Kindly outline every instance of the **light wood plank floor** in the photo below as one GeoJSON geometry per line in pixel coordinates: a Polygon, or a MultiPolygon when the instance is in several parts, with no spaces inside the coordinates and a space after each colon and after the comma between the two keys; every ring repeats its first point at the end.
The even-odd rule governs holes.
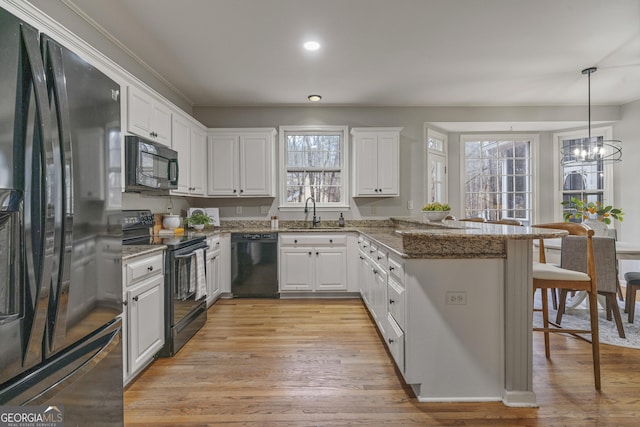
{"type": "Polygon", "coordinates": [[[552,333],[552,361],[545,360],[542,334],[534,334],[534,389],[538,397],[540,408],[508,408],[499,403],[419,403],[396,370],[361,300],[257,300],[236,299],[219,301],[209,309],[207,324],[175,357],[156,361],[125,391],[125,426],[342,426],[346,425],[375,426],[612,426],[640,425],[640,351],[602,345],[602,392],[594,390],[589,343],[552,333]]]}

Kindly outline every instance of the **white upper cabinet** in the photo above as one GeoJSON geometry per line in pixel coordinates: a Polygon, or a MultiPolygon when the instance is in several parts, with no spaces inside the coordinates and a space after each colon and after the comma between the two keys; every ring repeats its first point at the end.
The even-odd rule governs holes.
{"type": "Polygon", "coordinates": [[[147,92],[134,86],[128,86],[127,99],[127,131],[141,137],[161,143],[171,147],[171,133],[172,117],[170,107],[147,92]]]}
{"type": "Polygon", "coordinates": [[[274,152],[276,131],[272,128],[244,128],[242,129],[210,129],[208,145],[208,195],[216,197],[275,197],[275,177],[274,152]]]}
{"type": "Polygon", "coordinates": [[[172,191],[173,194],[201,196],[205,196],[205,173],[206,134],[203,127],[183,116],[177,114],[173,114],[172,125],[172,148],[178,152],[178,161],[179,171],[178,188],[172,191]]]}
{"type": "Polygon", "coordinates": [[[394,197],[399,196],[399,136],[402,128],[354,128],[350,131],[353,136],[354,158],[354,197],[394,197]]]}

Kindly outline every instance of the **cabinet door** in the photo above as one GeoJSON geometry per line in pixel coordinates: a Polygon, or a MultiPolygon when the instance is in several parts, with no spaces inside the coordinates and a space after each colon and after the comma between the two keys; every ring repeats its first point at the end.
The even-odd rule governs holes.
{"type": "Polygon", "coordinates": [[[240,143],[240,187],[239,191],[241,196],[272,196],[272,148],[271,137],[267,135],[240,135],[239,139],[240,143]]]}
{"type": "Polygon", "coordinates": [[[204,131],[191,126],[190,131],[191,135],[190,140],[190,182],[191,188],[190,193],[193,195],[205,195],[205,186],[206,180],[205,176],[206,166],[206,155],[206,137],[204,131]]]}
{"type": "Polygon", "coordinates": [[[154,100],[152,107],[152,130],[154,134],[154,140],[167,146],[171,146],[171,133],[172,119],[171,110],[165,105],[160,102],[154,100]]]}
{"type": "Polygon", "coordinates": [[[153,115],[152,98],[145,93],[129,85],[127,95],[127,130],[130,132],[145,138],[152,138],[152,120],[153,115]]]}
{"type": "Polygon", "coordinates": [[[346,247],[338,248],[315,248],[313,255],[315,258],[315,290],[321,291],[326,290],[347,290],[347,284],[346,247]]]}
{"type": "Polygon", "coordinates": [[[314,261],[313,248],[282,248],[280,254],[280,276],[279,285],[281,291],[301,290],[308,291],[313,291],[313,263],[314,261]]]}
{"type": "Polygon", "coordinates": [[[377,140],[375,135],[359,135],[354,139],[356,168],[355,173],[355,195],[359,196],[366,195],[378,195],[377,169],[378,157],[377,140]]]}
{"type": "Polygon", "coordinates": [[[386,320],[388,311],[387,310],[387,273],[375,264],[372,264],[373,276],[373,288],[372,292],[373,296],[373,301],[374,310],[376,314],[376,318],[379,328],[383,331],[385,330],[386,320]]]}
{"type": "Polygon", "coordinates": [[[218,251],[211,255],[207,255],[206,271],[207,293],[207,297],[206,299],[207,305],[212,305],[211,304],[220,293],[220,252],[218,251]]]}
{"type": "Polygon", "coordinates": [[[377,194],[382,194],[386,196],[399,194],[398,188],[399,172],[399,139],[397,134],[391,133],[389,134],[379,134],[377,140],[377,194]]]}
{"type": "Polygon", "coordinates": [[[130,374],[134,374],[149,362],[164,344],[164,275],[156,275],[151,277],[127,292],[129,326],[128,331],[129,340],[128,347],[129,354],[128,363],[130,374]]]}
{"type": "Polygon", "coordinates": [[[173,116],[172,135],[172,148],[178,152],[178,161],[179,171],[178,188],[173,191],[174,193],[181,194],[189,194],[191,186],[190,179],[190,125],[188,121],[179,116],[173,116]]]}
{"type": "Polygon", "coordinates": [[[238,195],[238,182],[237,184],[239,157],[237,137],[233,135],[216,135],[209,137],[208,148],[208,194],[212,196],[234,196],[238,195]]]}

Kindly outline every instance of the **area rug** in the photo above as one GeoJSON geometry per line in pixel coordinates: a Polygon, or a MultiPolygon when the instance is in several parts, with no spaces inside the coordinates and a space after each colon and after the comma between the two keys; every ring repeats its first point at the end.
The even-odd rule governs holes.
{"type": "MultiPolygon", "coordinates": [[[[599,334],[601,343],[624,347],[635,348],[640,348],[640,303],[636,302],[636,309],[635,323],[627,323],[628,318],[627,313],[624,313],[624,302],[618,301],[623,325],[626,338],[620,338],[618,332],[616,325],[615,320],[607,321],[605,312],[601,307],[599,311],[599,334]]],[[[576,308],[568,310],[563,316],[561,326],[568,328],[579,329],[589,328],[589,312],[585,305],[581,305],[576,308]]],[[[534,325],[538,326],[542,326],[542,314],[539,312],[534,312],[534,325]]],[[[549,319],[555,322],[556,312],[552,307],[550,299],[549,300],[549,319]]],[[[535,307],[541,307],[541,299],[538,292],[536,292],[535,307]]]]}

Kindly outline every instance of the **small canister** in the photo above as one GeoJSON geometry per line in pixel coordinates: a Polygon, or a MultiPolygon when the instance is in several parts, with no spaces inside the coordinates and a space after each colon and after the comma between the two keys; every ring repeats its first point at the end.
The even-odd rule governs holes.
{"type": "Polygon", "coordinates": [[[272,216],[271,219],[271,229],[278,229],[278,220],[277,216],[272,216]]]}

